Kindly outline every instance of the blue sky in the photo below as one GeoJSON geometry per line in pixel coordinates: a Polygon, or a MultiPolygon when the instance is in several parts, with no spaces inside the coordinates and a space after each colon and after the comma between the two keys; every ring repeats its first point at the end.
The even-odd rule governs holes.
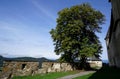
{"type": "Polygon", "coordinates": [[[108,29],[110,20],[110,14],[111,6],[109,2],[108,4],[108,0],[0,0],[0,55],[2,55],[6,57],[20,57],[24,56],[37,57],[44,57],[52,59],[55,59],[59,57],[59,56],[56,55],[55,56],[53,43],[50,35],[49,32],[52,28],[55,28],[56,24],[56,18],[58,17],[57,13],[64,8],[73,6],[74,5],[78,5],[83,3],[84,2],[89,2],[92,6],[94,8],[97,10],[99,10],[106,16],[106,20],[105,24],[102,25],[102,33],[98,35],[102,44],[103,48],[103,54],[101,55],[102,59],[107,59],[107,52],[105,43],[104,39],[108,29]]]}

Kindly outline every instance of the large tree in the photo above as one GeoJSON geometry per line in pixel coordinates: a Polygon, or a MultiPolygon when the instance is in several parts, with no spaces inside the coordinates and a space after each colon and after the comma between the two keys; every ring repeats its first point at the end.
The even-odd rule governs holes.
{"type": "Polygon", "coordinates": [[[84,62],[85,62],[87,57],[91,57],[94,56],[99,57],[101,53],[102,50],[101,49],[102,47],[98,37],[96,34],[101,32],[101,28],[100,25],[104,23],[104,16],[100,11],[96,10],[90,6],[91,5],[87,3],[83,3],[83,4],[70,7],[71,8],[66,8],[58,12],[58,15],[56,28],[51,30],[50,33],[52,38],[54,42],[55,48],[55,52],[57,55],[61,55],[60,59],[61,61],[65,61],[71,63],[73,63],[75,59],[80,58],[81,61],[84,62]]]}

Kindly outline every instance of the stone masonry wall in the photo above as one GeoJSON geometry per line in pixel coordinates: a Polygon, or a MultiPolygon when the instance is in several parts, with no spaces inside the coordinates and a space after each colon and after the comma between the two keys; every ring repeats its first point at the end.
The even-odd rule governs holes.
{"type": "Polygon", "coordinates": [[[108,53],[109,65],[112,66],[119,67],[120,69],[120,0],[110,0],[112,5],[111,4],[112,7],[112,11],[111,9],[112,12],[111,13],[112,17],[111,15],[111,21],[110,26],[108,31],[106,40],[108,53]]]}
{"type": "Polygon", "coordinates": [[[64,63],[50,62],[43,62],[42,64],[42,68],[35,72],[36,73],[38,74],[43,73],[55,72],[68,71],[72,71],[76,68],[71,67],[73,66],[68,63],[64,63]]]}
{"type": "Polygon", "coordinates": [[[43,62],[42,64],[42,68],[39,68],[39,62],[22,62],[8,61],[9,62],[4,62],[4,67],[3,65],[2,73],[0,75],[0,79],[10,79],[14,76],[19,76],[32,75],[44,73],[54,72],[67,71],[71,71],[75,69],[68,63],[64,63],[50,62],[43,62]]]}
{"type": "Polygon", "coordinates": [[[22,62],[10,61],[6,61],[8,62],[4,62],[3,69],[2,68],[2,73],[0,75],[0,79],[9,79],[14,76],[19,76],[30,75],[34,74],[35,71],[39,69],[39,62],[22,62]]]}

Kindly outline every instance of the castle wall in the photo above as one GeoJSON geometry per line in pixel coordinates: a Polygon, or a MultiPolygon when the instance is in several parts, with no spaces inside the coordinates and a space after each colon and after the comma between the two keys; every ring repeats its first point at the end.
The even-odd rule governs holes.
{"type": "Polygon", "coordinates": [[[111,0],[112,7],[112,11],[111,14],[112,12],[111,16],[112,14],[111,18],[111,22],[110,27],[108,33],[106,37],[107,37],[106,40],[108,52],[109,64],[111,66],[115,66],[120,68],[120,0],[111,0]]]}
{"type": "MultiPolygon", "coordinates": [[[[76,68],[71,65],[72,64],[66,63],[52,62],[42,62],[42,66],[40,69],[39,64],[39,62],[29,62],[31,61],[27,62],[25,62],[17,61],[19,62],[15,61],[6,61],[3,63],[3,67],[2,72],[0,75],[0,79],[9,79],[13,77],[14,76],[19,76],[32,75],[45,73],[54,72],[70,71],[76,70],[76,68]]],[[[91,67],[102,67],[102,61],[89,61],[91,62],[87,62],[89,63],[91,67]]]]}
{"type": "Polygon", "coordinates": [[[18,61],[20,62],[12,61],[8,61],[4,62],[4,67],[3,65],[2,73],[0,75],[0,79],[9,79],[13,77],[14,76],[19,76],[32,75],[44,73],[55,72],[67,71],[71,71],[74,70],[74,69],[71,64],[67,63],[63,63],[51,62],[44,62],[43,61],[42,66],[43,67],[39,68],[39,62],[22,62],[18,61]]]}
{"type": "Polygon", "coordinates": [[[63,63],[51,62],[43,62],[42,64],[42,68],[35,72],[38,74],[43,73],[55,72],[68,71],[72,71],[76,68],[73,68],[71,64],[67,63],[63,63]]]}
{"type": "Polygon", "coordinates": [[[6,61],[3,63],[3,67],[2,72],[0,75],[0,79],[8,79],[14,76],[20,76],[31,75],[35,73],[33,72],[39,69],[39,62],[24,62],[10,61],[6,61]]]}

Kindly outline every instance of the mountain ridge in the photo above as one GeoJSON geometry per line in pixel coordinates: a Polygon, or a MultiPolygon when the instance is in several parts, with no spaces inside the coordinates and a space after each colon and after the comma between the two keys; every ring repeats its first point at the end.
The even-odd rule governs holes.
{"type": "Polygon", "coordinates": [[[38,63],[47,62],[56,62],[58,60],[54,60],[48,59],[44,57],[39,58],[29,57],[20,57],[10,58],[4,57],[0,55],[0,67],[4,66],[3,65],[3,61],[11,61],[24,62],[40,62],[38,63]]]}

